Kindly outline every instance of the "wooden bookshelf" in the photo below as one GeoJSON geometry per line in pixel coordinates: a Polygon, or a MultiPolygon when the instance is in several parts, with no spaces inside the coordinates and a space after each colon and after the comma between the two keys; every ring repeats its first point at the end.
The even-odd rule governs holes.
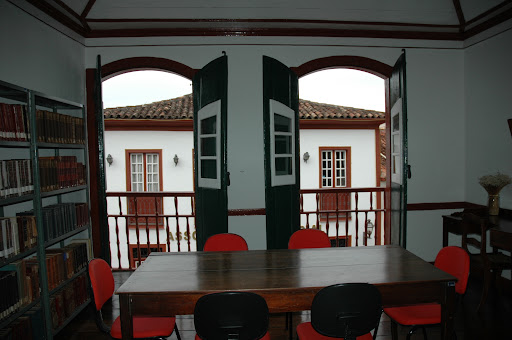
{"type": "Polygon", "coordinates": [[[88,161],[85,111],[83,105],[49,96],[42,93],[0,81],[0,331],[0,335],[9,334],[21,336],[27,331],[38,332],[41,338],[50,340],[88,304],[86,267],[92,253],[89,208],[88,161]],[[32,330],[27,330],[27,325],[32,324],[32,330]]]}

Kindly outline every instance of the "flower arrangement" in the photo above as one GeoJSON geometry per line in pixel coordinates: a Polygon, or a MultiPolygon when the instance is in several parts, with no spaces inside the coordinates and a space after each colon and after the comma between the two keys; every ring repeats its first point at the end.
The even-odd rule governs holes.
{"type": "Polygon", "coordinates": [[[512,182],[512,178],[508,175],[498,172],[493,175],[486,175],[479,178],[479,184],[487,191],[489,195],[498,195],[501,189],[512,182]]]}

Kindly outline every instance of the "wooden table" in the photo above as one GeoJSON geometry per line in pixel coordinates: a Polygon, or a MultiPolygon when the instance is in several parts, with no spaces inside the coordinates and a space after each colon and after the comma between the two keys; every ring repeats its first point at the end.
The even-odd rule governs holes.
{"type": "Polygon", "coordinates": [[[512,251],[512,219],[508,218],[501,218],[498,224],[490,228],[490,245],[491,247],[508,251],[512,251]]]}
{"type": "MultiPolygon", "coordinates": [[[[476,214],[486,220],[490,241],[490,246],[496,248],[511,251],[512,249],[512,216],[490,216],[480,210],[480,212],[476,214]]],[[[481,228],[477,225],[470,224],[463,227],[462,220],[463,212],[450,215],[443,215],[443,247],[448,246],[448,234],[450,233],[462,236],[464,232],[471,234],[481,234],[481,228]],[[465,230],[463,228],[471,228],[465,230]]]]}
{"type": "Polygon", "coordinates": [[[443,246],[448,246],[448,233],[461,235],[462,239],[461,246],[471,255],[471,273],[477,273],[482,272],[483,285],[481,298],[477,310],[481,311],[486,302],[493,275],[496,282],[503,269],[510,269],[512,266],[512,261],[508,255],[498,252],[500,250],[512,251],[512,217],[508,215],[504,214],[498,216],[492,215],[488,215],[486,210],[478,209],[479,210],[470,209],[463,212],[450,215],[443,216],[443,246]],[[487,237],[489,237],[489,243],[492,248],[492,253],[488,252],[487,245],[487,237]],[[469,244],[476,247],[477,253],[468,247],[469,244]],[[468,214],[466,223],[463,219],[466,213],[468,214]],[[472,236],[474,234],[478,235],[476,238],[472,236]]]}
{"type": "Polygon", "coordinates": [[[455,278],[400,247],[396,246],[375,246],[368,247],[308,249],[292,250],[256,250],[235,252],[152,253],[147,259],[116,292],[120,298],[120,305],[123,339],[132,339],[132,315],[148,315],[157,316],[193,314],[195,304],[199,297],[208,293],[230,290],[250,291],[260,294],[266,299],[270,312],[290,312],[310,309],[313,297],[321,288],[335,283],[356,282],[368,282],[377,286],[382,294],[384,306],[404,305],[425,302],[438,302],[442,304],[442,330],[443,338],[452,331],[453,325],[455,292],[454,287],[455,278]]]}

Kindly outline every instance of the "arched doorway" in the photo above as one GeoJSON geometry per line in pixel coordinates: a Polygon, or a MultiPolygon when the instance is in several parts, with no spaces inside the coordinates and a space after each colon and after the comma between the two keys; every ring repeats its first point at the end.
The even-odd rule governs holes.
{"type": "MultiPolygon", "coordinates": [[[[117,75],[128,72],[146,70],[154,70],[170,72],[191,80],[196,70],[178,62],[163,58],[145,57],[136,57],[118,60],[99,67],[95,69],[86,69],[87,107],[88,144],[90,163],[91,196],[100,198],[91,204],[92,229],[95,256],[110,260],[109,237],[109,230],[106,217],[106,201],[105,170],[104,166],[106,157],[103,138],[104,125],[101,105],[97,102],[98,94],[101,99],[101,82],[117,75]]],[[[190,127],[180,125],[180,129],[193,129],[190,121],[190,127]]]]}
{"type": "MultiPolygon", "coordinates": [[[[355,56],[333,56],[312,60],[294,68],[292,68],[299,77],[299,78],[318,71],[336,68],[348,68],[366,72],[374,75],[386,80],[385,85],[386,111],[386,145],[390,146],[390,115],[391,109],[389,106],[389,83],[388,81],[391,76],[393,71],[393,67],[379,61],[365,57],[355,56]]],[[[384,244],[390,243],[390,212],[391,208],[389,204],[391,200],[390,192],[389,188],[391,188],[390,175],[386,177],[386,188],[384,200],[386,204],[385,209],[386,211],[384,225],[384,244]]],[[[390,174],[390,172],[389,146],[386,150],[386,173],[390,174]]],[[[376,238],[381,235],[375,235],[376,238]]]]}

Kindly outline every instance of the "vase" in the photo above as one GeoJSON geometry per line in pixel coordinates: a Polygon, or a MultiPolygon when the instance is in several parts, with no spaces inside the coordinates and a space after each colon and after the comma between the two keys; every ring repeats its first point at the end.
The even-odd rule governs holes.
{"type": "Polygon", "coordinates": [[[499,194],[489,194],[488,197],[488,214],[491,215],[499,215],[499,209],[500,211],[499,202],[499,194]]]}

